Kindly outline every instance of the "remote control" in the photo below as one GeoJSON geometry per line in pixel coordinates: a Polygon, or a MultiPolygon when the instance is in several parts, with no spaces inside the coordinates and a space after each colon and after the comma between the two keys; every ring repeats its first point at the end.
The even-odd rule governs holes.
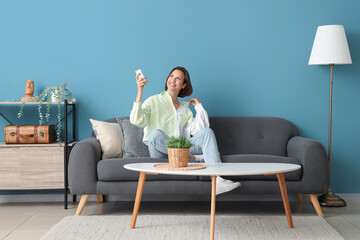
{"type": "Polygon", "coordinates": [[[140,73],[139,78],[140,79],[144,77],[143,73],[142,73],[141,69],[139,69],[135,71],[136,75],[140,73]]]}

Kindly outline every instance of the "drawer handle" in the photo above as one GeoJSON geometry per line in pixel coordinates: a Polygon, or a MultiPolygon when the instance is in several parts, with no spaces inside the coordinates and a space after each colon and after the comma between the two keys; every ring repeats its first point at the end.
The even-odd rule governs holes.
{"type": "Polygon", "coordinates": [[[12,137],[16,135],[16,133],[14,132],[10,132],[10,136],[12,136],[12,137]]]}

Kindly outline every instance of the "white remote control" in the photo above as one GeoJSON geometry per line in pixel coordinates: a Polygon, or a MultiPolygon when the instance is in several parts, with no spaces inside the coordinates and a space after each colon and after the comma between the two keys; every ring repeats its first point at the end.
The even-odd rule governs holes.
{"type": "Polygon", "coordinates": [[[144,77],[143,73],[142,73],[141,69],[139,69],[135,71],[135,72],[137,76],[140,72],[139,79],[140,79],[144,77]]]}

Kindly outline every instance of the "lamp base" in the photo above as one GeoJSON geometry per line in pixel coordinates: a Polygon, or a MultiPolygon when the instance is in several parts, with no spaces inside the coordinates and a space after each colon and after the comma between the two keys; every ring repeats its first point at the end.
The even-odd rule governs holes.
{"type": "Polygon", "coordinates": [[[321,195],[318,198],[320,205],[326,207],[342,207],[346,206],[346,202],[342,199],[336,195],[331,192],[333,191],[329,190],[328,193],[321,195]]]}

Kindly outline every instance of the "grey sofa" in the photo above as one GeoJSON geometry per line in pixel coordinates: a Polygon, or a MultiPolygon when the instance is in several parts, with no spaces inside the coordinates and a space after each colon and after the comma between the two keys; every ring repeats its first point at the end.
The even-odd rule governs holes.
{"type": "MultiPolygon", "coordinates": [[[[285,174],[286,183],[288,194],[297,194],[300,200],[303,194],[308,194],[319,216],[323,216],[316,195],[327,193],[329,180],[327,153],[323,146],[317,141],[299,136],[297,128],[291,123],[285,119],[270,117],[210,117],[210,128],[215,132],[222,162],[239,162],[292,163],[301,165],[302,169],[285,174]]],[[[71,151],[69,162],[69,187],[72,194],[82,195],[76,214],[80,215],[91,193],[98,195],[98,201],[102,201],[102,195],[136,194],[139,172],[130,171],[123,168],[123,164],[142,162],[164,162],[168,160],[150,158],[147,150],[147,146],[142,143],[143,130],[129,123],[128,117],[108,119],[107,122],[117,122],[122,126],[124,137],[124,158],[101,160],[101,147],[94,135],[77,143],[71,151]]],[[[143,192],[143,196],[149,194],[168,195],[175,194],[206,195],[210,196],[211,189],[210,178],[194,176],[148,175],[143,192]]],[[[243,186],[223,195],[262,193],[260,194],[281,193],[276,176],[260,176],[247,176],[231,177],[232,180],[241,181],[243,186]]]]}

